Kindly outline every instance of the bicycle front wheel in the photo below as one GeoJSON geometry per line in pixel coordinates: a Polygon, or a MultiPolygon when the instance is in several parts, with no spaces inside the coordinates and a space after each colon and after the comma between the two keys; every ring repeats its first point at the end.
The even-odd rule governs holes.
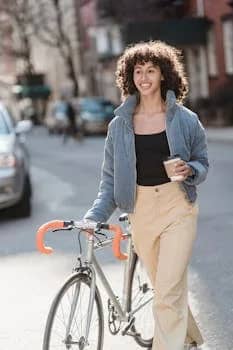
{"type": "Polygon", "coordinates": [[[130,277],[130,286],[129,307],[128,305],[129,311],[139,310],[135,312],[135,321],[131,329],[135,334],[134,339],[140,346],[148,348],[152,346],[154,331],[154,320],[152,308],[153,303],[154,291],[148,276],[141,262],[135,253],[133,260],[130,277]]]}
{"type": "Polygon", "coordinates": [[[88,340],[85,339],[88,312],[88,308],[90,296],[90,288],[91,280],[88,275],[81,273],[77,273],[68,278],[57,294],[51,306],[46,325],[43,343],[43,350],[51,350],[55,349],[70,350],[103,350],[103,335],[104,331],[103,308],[99,292],[96,286],[95,291],[94,302],[89,331],[88,340]]]}

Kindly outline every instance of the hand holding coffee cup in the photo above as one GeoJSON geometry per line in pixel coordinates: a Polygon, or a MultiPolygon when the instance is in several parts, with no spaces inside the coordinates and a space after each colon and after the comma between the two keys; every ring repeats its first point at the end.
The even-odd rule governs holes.
{"type": "Polygon", "coordinates": [[[193,174],[192,169],[185,161],[181,160],[177,162],[175,166],[175,174],[176,172],[177,176],[181,176],[183,177],[182,181],[184,181],[188,176],[192,176],[193,174]]]}
{"type": "Polygon", "coordinates": [[[178,156],[170,156],[166,161],[165,159],[164,164],[167,174],[171,181],[184,181],[187,177],[192,175],[192,170],[190,166],[178,156]]]}

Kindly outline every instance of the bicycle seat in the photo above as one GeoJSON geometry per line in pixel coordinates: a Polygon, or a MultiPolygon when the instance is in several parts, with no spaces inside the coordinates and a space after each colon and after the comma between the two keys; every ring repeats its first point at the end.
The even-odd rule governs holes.
{"type": "Polygon", "coordinates": [[[119,221],[121,222],[129,220],[128,214],[126,213],[124,213],[119,216],[119,221]]]}

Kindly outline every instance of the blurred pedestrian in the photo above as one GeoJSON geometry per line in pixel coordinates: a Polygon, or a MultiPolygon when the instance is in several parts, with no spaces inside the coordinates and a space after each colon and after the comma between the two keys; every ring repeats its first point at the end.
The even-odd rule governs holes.
{"type": "Polygon", "coordinates": [[[86,213],[84,220],[106,222],[117,206],[129,214],[132,230],[132,236],[136,252],[146,268],[155,290],[154,310],[155,332],[152,350],[184,350],[185,342],[189,350],[204,342],[188,305],[187,271],[195,239],[198,210],[196,186],[205,180],[208,170],[208,158],[205,132],[196,114],[182,105],[188,91],[188,86],[180,52],[173,47],[161,42],[151,41],[146,43],[140,43],[126,49],[118,61],[116,76],[116,82],[122,93],[123,102],[115,111],[115,117],[109,125],[105,146],[105,154],[98,196],[91,209],[86,213]],[[179,154],[180,160],[176,161],[173,171],[176,180],[168,177],[163,164],[165,158],[179,154]]]}
{"type": "Polygon", "coordinates": [[[65,97],[61,95],[59,99],[55,100],[52,107],[52,114],[55,120],[56,130],[58,133],[63,134],[66,132],[66,129],[68,125],[67,104],[65,97]]]}
{"type": "Polygon", "coordinates": [[[65,101],[66,107],[66,112],[67,124],[64,130],[64,134],[63,141],[66,142],[69,136],[75,138],[77,133],[76,118],[75,110],[74,109],[72,105],[71,101],[67,100],[65,101]]]}

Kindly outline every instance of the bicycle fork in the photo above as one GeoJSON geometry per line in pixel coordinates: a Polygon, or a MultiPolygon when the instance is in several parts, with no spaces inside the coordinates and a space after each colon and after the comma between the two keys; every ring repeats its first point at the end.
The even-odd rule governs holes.
{"type": "Polygon", "coordinates": [[[73,342],[69,339],[70,335],[70,332],[76,309],[79,298],[81,282],[76,283],[74,294],[71,306],[68,324],[66,331],[66,340],[65,342],[67,346],[74,344],[79,345],[79,350],[83,350],[88,343],[88,339],[93,310],[94,302],[95,298],[96,284],[96,274],[94,268],[92,264],[93,252],[93,237],[89,237],[88,242],[87,256],[86,267],[84,268],[81,266],[75,271],[83,273],[90,279],[90,292],[88,304],[87,318],[85,328],[85,332],[83,337],[82,335],[78,341],[73,342]]]}
{"type": "MultiPolygon", "coordinates": [[[[95,296],[96,282],[96,275],[93,267],[91,266],[89,266],[89,267],[91,271],[91,279],[90,290],[90,294],[88,306],[88,310],[87,317],[85,334],[84,345],[87,345],[90,327],[92,316],[93,309],[95,296]]],[[[81,350],[85,347],[81,348],[80,346],[80,350],[81,350]]]]}
{"type": "Polygon", "coordinates": [[[65,335],[66,342],[68,341],[69,343],[69,339],[70,331],[74,316],[77,305],[78,300],[80,291],[80,283],[77,283],[75,287],[75,289],[70,311],[68,323],[66,331],[66,337],[65,335]]]}
{"type": "Polygon", "coordinates": [[[79,341],[79,349],[82,350],[84,349],[87,344],[88,346],[88,339],[90,327],[92,316],[94,304],[96,288],[96,275],[95,270],[92,264],[93,255],[93,251],[94,241],[93,236],[90,236],[88,240],[87,255],[87,259],[86,263],[88,272],[87,276],[91,276],[90,281],[90,294],[88,304],[88,308],[86,324],[85,331],[85,336],[81,337],[79,341]]]}
{"type": "Polygon", "coordinates": [[[76,309],[79,298],[81,282],[76,283],[73,297],[71,305],[68,323],[66,330],[65,344],[66,344],[68,349],[69,349],[71,345],[79,345],[79,350],[83,350],[86,345],[88,345],[88,338],[90,327],[93,309],[95,296],[96,281],[96,277],[94,269],[90,265],[88,269],[91,271],[91,276],[90,293],[89,297],[88,306],[87,318],[85,328],[85,335],[80,337],[81,338],[77,341],[72,341],[72,339],[70,339],[70,332],[75,314],[76,309]]]}

